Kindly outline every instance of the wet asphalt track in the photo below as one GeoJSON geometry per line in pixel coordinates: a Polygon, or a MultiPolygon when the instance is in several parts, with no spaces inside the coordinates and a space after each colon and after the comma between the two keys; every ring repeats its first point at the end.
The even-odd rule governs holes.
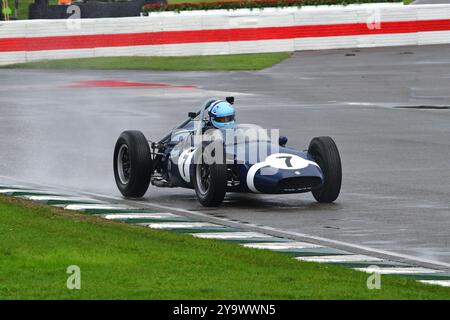
{"type": "MultiPolygon", "coordinates": [[[[141,129],[149,139],[158,139],[207,98],[235,94],[238,121],[256,123],[268,128],[281,128],[281,133],[289,136],[289,146],[306,148],[311,138],[320,135],[330,135],[336,140],[342,156],[344,175],[342,193],[336,205],[317,205],[309,194],[281,196],[229,194],[221,209],[205,209],[200,206],[191,190],[150,188],[146,196],[149,202],[221,216],[290,231],[300,232],[450,264],[450,110],[419,110],[394,108],[400,106],[450,106],[450,46],[413,47],[335,50],[297,53],[290,59],[272,68],[258,72],[172,72],[0,70],[0,132],[1,138],[0,169],[1,181],[8,181],[7,177],[44,185],[55,185],[75,190],[84,190],[118,197],[112,173],[112,153],[116,137],[125,129],[141,129]],[[107,80],[196,86],[194,88],[162,87],[83,87],[87,80],[107,80]]],[[[117,85],[117,82],[107,82],[106,86],[117,85]]]]}

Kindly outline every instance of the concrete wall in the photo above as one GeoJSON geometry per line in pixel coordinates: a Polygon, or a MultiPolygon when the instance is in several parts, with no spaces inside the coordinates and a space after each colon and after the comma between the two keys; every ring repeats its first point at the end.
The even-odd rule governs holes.
{"type": "Polygon", "coordinates": [[[239,10],[229,11],[221,10],[153,13],[144,17],[88,19],[42,20],[0,22],[0,64],[10,64],[45,59],[57,59],[83,57],[136,55],[137,56],[171,56],[225,54],[270,52],[387,46],[435,44],[450,43],[450,5],[432,5],[404,6],[400,4],[371,4],[367,5],[326,6],[295,8],[269,8],[262,10],[239,10]]]}

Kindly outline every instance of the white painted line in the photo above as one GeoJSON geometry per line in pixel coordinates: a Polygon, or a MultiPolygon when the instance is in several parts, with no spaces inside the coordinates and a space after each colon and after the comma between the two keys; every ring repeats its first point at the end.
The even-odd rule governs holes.
{"type": "Polygon", "coordinates": [[[7,193],[21,191],[25,191],[22,189],[0,189],[0,193],[7,193]]]}
{"type": "Polygon", "coordinates": [[[141,224],[154,229],[182,229],[213,228],[218,228],[223,227],[223,226],[215,224],[198,222],[187,223],[179,222],[175,222],[171,223],[147,223],[141,224]]]}
{"type": "Polygon", "coordinates": [[[356,270],[369,273],[388,274],[415,274],[415,273],[419,274],[426,273],[426,274],[439,273],[443,271],[426,268],[418,267],[396,267],[380,268],[368,267],[366,268],[355,268],[355,271],[356,270]]]}
{"type": "Polygon", "coordinates": [[[303,261],[313,262],[326,263],[351,262],[374,262],[375,265],[377,261],[378,262],[382,261],[384,260],[379,258],[363,255],[332,255],[328,256],[314,256],[300,257],[296,257],[295,259],[303,261]]]}
{"type": "MultiPolygon", "coordinates": [[[[274,227],[246,224],[217,217],[214,217],[208,214],[197,211],[193,211],[177,207],[171,207],[151,202],[147,202],[146,205],[150,207],[154,207],[166,210],[176,211],[185,213],[210,220],[213,220],[218,223],[222,222],[226,225],[230,226],[230,222],[243,228],[253,227],[263,231],[274,232],[287,236],[295,236],[314,241],[326,242],[328,247],[332,244],[365,251],[388,256],[437,265],[445,267],[450,267],[450,263],[446,263],[441,261],[419,258],[419,257],[403,254],[356,244],[308,234],[280,229],[274,227]]],[[[117,200],[124,200],[117,197],[112,197],[101,194],[89,192],[84,192],[85,194],[89,194],[95,196],[117,200]]],[[[128,202],[134,202],[132,199],[128,202]]]]}
{"type": "Polygon", "coordinates": [[[147,219],[145,218],[152,219],[177,218],[179,217],[182,218],[182,216],[175,215],[170,213],[129,213],[125,214],[112,214],[100,215],[104,218],[109,220],[113,220],[134,219],[147,219]]]}
{"type": "Polygon", "coordinates": [[[98,203],[98,204],[103,203],[100,201],[92,199],[75,197],[67,196],[56,196],[38,195],[40,196],[34,195],[26,195],[20,197],[25,198],[32,201],[53,201],[51,200],[58,201],[74,201],[98,203]]]}
{"type": "MultiPolygon", "coordinates": [[[[450,267],[450,263],[446,263],[441,261],[420,258],[415,256],[384,250],[356,244],[308,234],[304,233],[289,231],[266,226],[262,226],[250,225],[260,230],[282,234],[285,236],[295,236],[314,241],[326,242],[328,247],[332,244],[379,254],[404,259],[446,267],[450,267]]],[[[193,211],[177,207],[173,207],[162,205],[152,202],[147,202],[144,206],[159,208],[165,210],[182,212],[195,216],[205,218],[216,221],[218,223],[223,223],[228,226],[231,221],[229,220],[216,217],[197,211],[193,211]]],[[[123,198],[92,192],[84,191],[75,189],[74,191],[88,195],[118,201],[123,201],[123,198]]],[[[23,180],[0,175],[0,177],[16,181],[20,183],[29,183],[23,180]]],[[[249,225],[237,222],[233,221],[232,227],[240,226],[244,228],[249,226],[249,225]]],[[[141,202],[131,200],[127,200],[131,203],[135,203],[141,206],[141,202]]]]}
{"type": "Polygon", "coordinates": [[[446,287],[450,287],[450,280],[417,280],[420,282],[428,284],[437,285],[446,287]]]}
{"type": "Polygon", "coordinates": [[[43,193],[43,192],[35,190],[18,189],[0,189],[0,194],[4,194],[18,192],[22,192],[39,193],[43,193]]]}
{"type": "Polygon", "coordinates": [[[279,242],[275,242],[273,243],[248,243],[242,244],[242,246],[250,248],[260,249],[275,250],[284,250],[295,249],[316,248],[322,248],[323,246],[313,244],[304,242],[285,242],[277,243],[279,242]]]}
{"type": "Polygon", "coordinates": [[[222,233],[208,233],[194,234],[193,233],[194,237],[209,239],[235,240],[247,239],[258,238],[264,238],[273,239],[274,237],[264,234],[256,232],[228,232],[224,233],[220,232],[222,233]]]}
{"type": "Polygon", "coordinates": [[[112,210],[117,209],[121,210],[125,209],[136,210],[136,208],[132,208],[121,205],[103,204],[70,204],[66,206],[64,206],[65,209],[78,211],[81,210],[85,210],[94,209],[92,210],[99,209],[112,210]]]}

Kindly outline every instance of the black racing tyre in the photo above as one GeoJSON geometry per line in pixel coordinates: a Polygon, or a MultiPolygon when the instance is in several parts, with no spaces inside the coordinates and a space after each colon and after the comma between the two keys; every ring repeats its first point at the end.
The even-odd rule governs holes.
{"type": "Polygon", "coordinates": [[[322,187],[312,191],[314,198],[320,203],[330,203],[334,201],[338,198],[340,192],[342,179],[342,172],[341,161],[338,149],[332,138],[324,136],[325,137],[316,137],[311,140],[308,151],[316,162],[320,167],[324,176],[324,183],[322,187]]]}
{"type": "Polygon", "coordinates": [[[139,131],[124,131],[119,137],[116,143],[114,151],[114,175],[117,186],[123,196],[137,198],[142,197],[146,192],[149,185],[152,172],[152,164],[149,145],[143,133],[139,131]]]}
{"type": "Polygon", "coordinates": [[[208,164],[207,161],[203,161],[201,149],[199,149],[195,157],[194,156],[195,161],[193,165],[193,171],[192,169],[194,187],[198,199],[201,204],[206,207],[218,207],[223,201],[226,193],[227,181],[227,165],[223,162],[216,163],[216,162],[208,164]]]}

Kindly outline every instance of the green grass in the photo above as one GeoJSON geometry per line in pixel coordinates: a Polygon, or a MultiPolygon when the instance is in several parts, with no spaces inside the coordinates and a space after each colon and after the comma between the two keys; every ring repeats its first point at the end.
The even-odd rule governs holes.
{"type": "Polygon", "coordinates": [[[197,56],[177,57],[105,57],[53,60],[40,61],[27,63],[2,66],[4,68],[25,68],[48,69],[92,69],[139,70],[169,70],[167,71],[206,70],[210,71],[217,70],[260,70],[271,66],[282,61],[290,56],[290,53],[281,53],[242,54],[230,55],[197,56]]]}
{"type": "Polygon", "coordinates": [[[381,290],[367,290],[366,283],[368,275],[341,267],[296,261],[288,256],[267,251],[243,248],[238,245],[218,241],[198,239],[182,234],[155,230],[113,222],[106,222],[87,215],[73,213],[49,207],[35,205],[9,198],[0,197],[0,299],[356,299],[431,299],[450,298],[450,289],[425,285],[410,280],[393,277],[383,277],[381,290]],[[78,265],[81,270],[81,290],[67,290],[66,285],[67,277],[66,270],[69,265],[78,265]]]}

